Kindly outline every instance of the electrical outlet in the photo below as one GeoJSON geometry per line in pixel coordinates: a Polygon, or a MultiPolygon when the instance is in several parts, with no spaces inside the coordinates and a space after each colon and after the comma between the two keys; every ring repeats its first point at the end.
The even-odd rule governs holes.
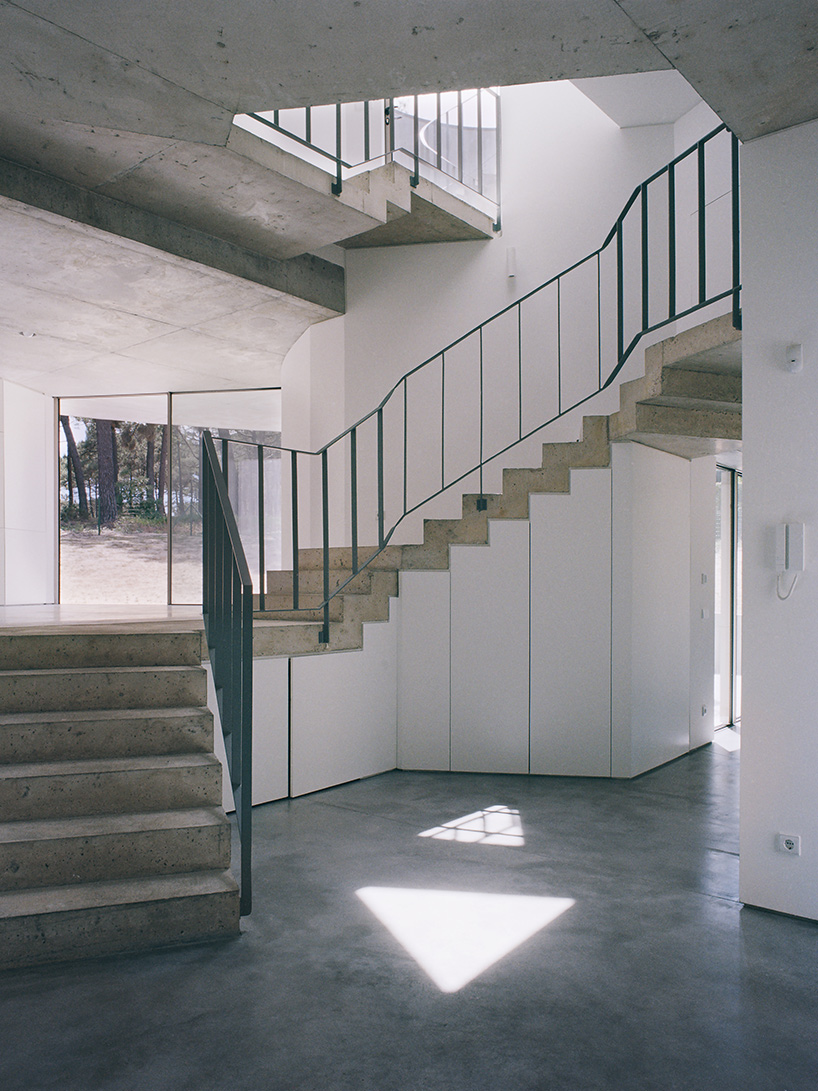
{"type": "Polygon", "coordinates": [[[776,848],[781,852],[793,856],[801,856],[801,839],[799,835],[778,834],[776,838],[776,848]]]}

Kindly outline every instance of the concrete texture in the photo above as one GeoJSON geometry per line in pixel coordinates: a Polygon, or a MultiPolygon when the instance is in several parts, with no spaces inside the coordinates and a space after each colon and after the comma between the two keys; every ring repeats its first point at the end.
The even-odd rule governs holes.
{"type": "Polygon", "coordinates": [[[305,798],[256,808],[255,906],[236,942],[5,973],[0,980],[0,1084],[8,1091],[47,1087],[67,1091],[218,1091],[231,1086],[247,1091],[491,1091],[509,1086],[524,1091],[814,1091],[818,1057],[814,1026],[818,925],[741,907],[737,899],[739,755],[711,746],[632,782],[504,776],[392,773],[305,798]],[[372,886],[571,898],[575,905],[457,992],[443,993],[355,894],[372,886]],[[520,843],[501,845],[418,837],[420,833],[497,804],[519,811],[520,843]]]}

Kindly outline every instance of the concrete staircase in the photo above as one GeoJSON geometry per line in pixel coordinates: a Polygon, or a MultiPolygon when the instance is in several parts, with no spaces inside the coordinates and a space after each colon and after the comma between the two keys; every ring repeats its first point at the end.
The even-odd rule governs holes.
{"type": "MultiPolygon", "coordinates": [[[[478,495],[463,495],[460,519],[426,519],[422,545],[388,546],[330,602],[330,645],[319,643],[323,578],[323,553],[318,548],[299,551],[299,612],[286,609],[292,602],[292,571],[269,572],[264,613],[258,613],[253,646],[257,655],[296,655],[363,647],[363,622],[389,620],[389,598],[397,595],[400,570],[447,570],[450,546],[488,544],[489,519],[528,519],[530,496],[537,493],[569,493],[571,469],[609,466],[611,442],[634,441],[689,459],[740,449],[741,439],[741,370],[740,337],[727,314],[646,349],[644,376],[620,386],[620,409],[610,416],[584,416],[582,438],[577,442],[544,443],[541,467],[503,470],[503,492],[483,497],[485,508],[478,510],[478,495]]],[[[352,577],[351,549],[330,549],[330,585],[333,590],[352,577]]],[[[359,559],[370,555],[375,547],[359,547],[359,559]]]]}
{"type": "Polygon", "coordinates": [[[238,887],[229,873],[231,827],[221,807],[221,765],[213,753],[213,721],[206,705],[206,675],[201,666],[201,632],[13,633],[0,634],[0,876],[0,968],[158,947],[238,933],[238,887]]]}

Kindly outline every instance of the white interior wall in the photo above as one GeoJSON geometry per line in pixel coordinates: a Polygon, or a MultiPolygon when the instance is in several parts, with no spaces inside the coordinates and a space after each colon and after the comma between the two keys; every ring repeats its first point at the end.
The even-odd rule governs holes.
{"type": "Polygon", "coordinates": [[[613,490],[612,555],[612,774],[619,777],[631,777],[686,753],[690,744],[690,462],[633,442],[612,445],[613,490]]]}
{"type": "Polygon", "coordinates": [[[0,525],[2,541],[0,554],[3,558],[2,602],[9,605],[47,603],[56,602],[56,481],[54,399],[4,380],[0,399],[2,455],[0,470],[2,476],[0,525]]]}
{"type": "Polygon", "coordinates": [[[814,122],[745,144],[742,159],[743,213],[743,471],[743,548],[744,586],[741,826],[741,899],[747,903],[818,919],[818,809],[815,805],[818,735],[815,729],[815,650],[818,646],[818,583],[815,560],[818,537],[818,312],[818,215],[816,211],[816,179],[818,175],[818,124],[814,122]],[[776,598],[775,527],[782,522],[806,523],[806,568],[790,598],[783,603],[776,598]],[[788,374],[782,366],[787,344],[803,343],[804,369],[800,374],[788,374]],[[775,850],[776,833],[801,835],[802,855],[791,858],[775,850]]]}
{"type": "Polygon", "coordinates": [[[532,495],[530,503],[531,533],[531,772],[558,775],[610,776],[611,707],[611,472],[607,469],[572,470],[570,495],[532,495]]]}

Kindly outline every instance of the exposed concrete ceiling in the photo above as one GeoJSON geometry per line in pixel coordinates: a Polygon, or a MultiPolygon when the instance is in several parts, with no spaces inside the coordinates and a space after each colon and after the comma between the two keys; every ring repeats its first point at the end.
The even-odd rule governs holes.
{"type": "Polygon", "coordinates": [[[331,317],[335,312],[294,298],[276,290],[37,209],[0,197],[0,337],[2,377],[53,395],[211,389],[277,385],[284,354],[311,323],[331,317]]]}
{"type": "MultiPolygon", "coordinates": [[[[0,156],[78,187],[75,195],[51,211],[93,207],[81,233],[83,254],[95,242],[96,282],[86,284],[72,259],[75,225],[37,214],[25,235],[12,235],[21,210],[5,202],[0,211],[6,242],[2,271],[2,367],[28,385],[50,390],[121,388],[126,374],[137,388],[167,389],[199,374],[202,385],[268,385],[283,341],[251,333],[272,326],[271,301],[284,308],[279,325],[293,331],[306,316],[334,313],[321,304],[286,301],[280,288],[304,283],[315,274],[314,263],[296,255],[323,245],[323,235],[287,242],[284,208],[294,200],[292,187],[255,201],[269,180],[266,157],[250,153],[231,125],[235,112],[458,88],[677,69],[743,140],[818,117],[818,4],[811,0],[747,0],[740,5],[718,0],[413,0],[189,0],[182,5],[146,0],[138,4],[113,4],[108,0],[0,0],[0,156]],[[108,225],[112,199],[127,211],[120,222],[146,215],[162,217],[176,240],[162,255],[138,242],[119,242],[95,229],[108,225]],[[205,269],[200,249],[189,242],[196,230],[209,231],[224,248],[245,247],[244,267],[256,284],[235,278],[236,253],[213,261],[222,271],[205,269]],[[145,296],[110,293],[120,278],[130,274],[145,296]],[[184,308],[191,295],[204,303],[218,330],[184,308]],[[155,284],[165,284],[176,306],[155,312],[155,284]],[[75,305],[83,318],[72,328],[67,312],[75,305]],[[207,189],[219,197],[208,206],[207,189]]],[[[161,247],[159,227],[152,236],[130,235],[161,247]]],[[[351,219],[365,210],[345,201],[351,219]]]]}
{"type": "Polygon", "coordinates": [[[113,4],[106,0],[2,0],[0,13],[5,45],[0,63],[0,100],[9,116],[57,120],[204,143],[225,144],[233,114],[279,107],[379,97],[383,95],[640,72],[676,67],[743,140],[818,116],[818,7],[813,0],[747,0],[739,5],[721,0],[474,0],[266,0],[188,0],[183,5],[147,0],[137,4],[113,4]]]}

